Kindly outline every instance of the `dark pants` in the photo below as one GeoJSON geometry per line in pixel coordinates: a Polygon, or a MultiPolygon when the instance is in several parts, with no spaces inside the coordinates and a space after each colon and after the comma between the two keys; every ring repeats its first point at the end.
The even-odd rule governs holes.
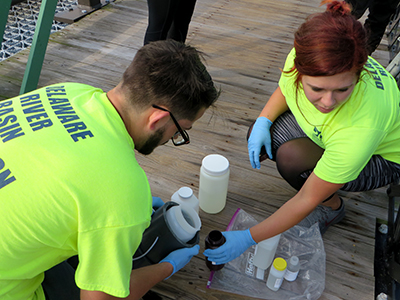
{"type": "Polygon", "coordinates": [[[148,44],[149,42],[168,39],[173,39],[183,43],[185,42],[189,26],[195,6],[196,0],[148,0],[148,26],[145,35],[144,44],[148,44]]]}
{"type": "Polygon", "coordinates": [[[80,300],[80,290],[76,285],[74,280],[75,270],[66,260],[60,264],[55,266],[49,270],[45,272],[45,278],[42,284],[43,289],[45,294],[46,300],[80,300]]]}
{"type": "Polygon", "coordinates": [[[367,31],[368,35],[368,50],[370,55],[378,47],[387,27],[392,15],[396,12],[397,5],[399,4],[399,0],[345,0],[353,6],[352,14],[358,19],[364,14],[367,8],[369,9],[368,17],[365,22],[364,26],[367,31]]]}

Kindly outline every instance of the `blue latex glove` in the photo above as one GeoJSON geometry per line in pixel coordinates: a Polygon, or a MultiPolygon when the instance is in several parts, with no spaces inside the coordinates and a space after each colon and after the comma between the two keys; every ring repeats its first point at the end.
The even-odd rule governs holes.
{"type": "Polygon", "coordinates": [[[176,250],[172,252],[162,260],[159,262],[166,262],[170,263],[173,267],[173,271],[172,273],[167,279],[175,273],[182,268],[190,261],[193,256],[198,254],[200,248],[199,244],[194,246],[189,248],[184,248],[176,250]]]}
{"type": "Polygon", "coordinates": [[[269,158],[272,159],[271,141],[270,128],[273,123],[268,119],[264,117],[259,117],[254,124],[248,141],[248,150],[249,154],[250,162],[253,168],[260,169],[260,160],[259,156],[261,151],[262,146],[265,146],[266,151],[269,158]]]}
{"type": "Polygon", "coordinates": [[[256,244],[252,237],[249,229],[241,231],[226,231],[221,233],[226,237],[226,241],[223,245],[218,248],[214,249],[206,249],[203,254],[211,261],[218,265],[227,263],[231,261],[239,256],[244,252],[251,246],[256,244]]]}
{"type": "Polygon", "coordinates": [[[152,204],[153,210],[157,210],[159,208],[164,205],[164,203],[162,199],[158,197],[154,197],[153,195],[152,200],[152,204]]]}

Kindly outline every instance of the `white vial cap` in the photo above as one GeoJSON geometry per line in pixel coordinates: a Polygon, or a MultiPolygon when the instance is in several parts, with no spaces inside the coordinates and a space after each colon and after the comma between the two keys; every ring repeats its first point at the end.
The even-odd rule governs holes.
{"type": "Polygon", "coordinates": [[[203,158],[202,163],[202,165],[205,171],[211,175],[215,175],[216,176],[225,174],[228,171],[229,167],[229,161],[224,156],[217,154],[210,154],[203,158]]]}
{"type": "Polygon", "coordinates": [[[179,196],[185,199],[190,198],[193,194],[193,190],[189,187],[181,187],[178,191],[179,196]]]}
{"type": "Polygon", "coordinates": [[[297,256],[292,256],[290,259],[290,265],[295,266],[297,266],[299,262],[299,260],[297,256]]]}

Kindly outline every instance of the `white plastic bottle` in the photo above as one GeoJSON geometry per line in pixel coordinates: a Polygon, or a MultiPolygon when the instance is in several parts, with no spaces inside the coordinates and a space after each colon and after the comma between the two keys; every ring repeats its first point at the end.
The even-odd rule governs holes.
{"type": "Polygon", "coordinates": [[[293,281],[297,278],[300,268],[299,260],[297,256],[292,256],[289,261],[287,267],[284,277],[287,281],[293,281]]]}
{"type": "Polygon", "coordinates": [[[205,213],[214,214],[220,212],[225,207],[228,188],[229,176],[230,173],[229,168],[229,161],[224,156],[217,154],[212,154],[203,158],[200,171],[199,192],[199,206],[205,213]]]}
{"type": "Polygon", "coordinates": [[[262,269],[266,269],[270,266],[272,262],[280,240],[281,234],[278,234],[278,235],[262,241],[260,242],[256,245],[255,254],[253,258],[253,263],[257,268],[262,269]]]}
{"type": "Polygon", "coordinates": [[[266,285],[267,285],[267,287],[273,291],[277,291],[281,287],[284,277],[286,271],[287,265],[286,261],[282,258],[279,257],[274,260],[270,270],[266,285]]]}
{"type": "Polygon", "coordinates": [[[194,194],[192,189],[189,187],[181,187],[179,190],[174,193],[171,197],[171,201],[173,201],[177,203],[191,206],[196,212],[197,213],[199,213],[199,201],[194,194]]]}

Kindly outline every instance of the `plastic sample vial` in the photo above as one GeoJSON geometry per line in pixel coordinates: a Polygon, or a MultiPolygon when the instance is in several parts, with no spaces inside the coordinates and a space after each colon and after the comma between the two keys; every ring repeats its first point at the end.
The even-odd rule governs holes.
{"type": "Polygon", "coordinates": [[[191,206],[196,212],[197,213],[199,213],[199,201],[194,194],[192,189],[189,187],[181,187],[179,190],[174,193],[171,197],[171,201],[173,201],[177,203],[191,206]]]}
{"type": "Polygon", "coordinates": [[[299,260],[297,256],[292,256],[289,261],[287,265],[287,268],[284,277],[287,281],[293,281],[297,278],[300,268],[299,260]]]}
{"type": "Polygon", "coordinates": [[[217,154],[212,154],[203,158],[200,170],[199,193],[199,205],[202,210],[207,213],[212,214],[218,213],[225,207],[228,188],[229,176],[230,173],[229,168],[229,161],[224,156],[217,154]]]}
{"type": "Polygon", "coordinates": [[[286,261],[282,258],[279,257],[274,260],[270,270],[266,285],[267,285],[267,287],[273,291],[277,291],[280,288],[283,281],[287,266],[287,265],[286,261]]]}
{"type": "Polygon", "coordinates": [[[262,241],[257,244],[256,246],[255,253],[253,259],[253,263],[257,268],[262,269],[266,269],[271,265],[280,240],[281,234],[278,234],[278,235],[262,241]]]}
{"type": "MultiPolygon", "coordinates": [[[[205,240],[205,249],[215,249],[221,246],[225,243],[226,239],[225,238],[221,232],[217,230],[212,230],[214,231],[209,232],[205,240]]],[[[224,266],[224,264],[216,265],[214,264],[206,258],[206,264],[210,271],[216,271],[222,269],[224,266]]]]}

